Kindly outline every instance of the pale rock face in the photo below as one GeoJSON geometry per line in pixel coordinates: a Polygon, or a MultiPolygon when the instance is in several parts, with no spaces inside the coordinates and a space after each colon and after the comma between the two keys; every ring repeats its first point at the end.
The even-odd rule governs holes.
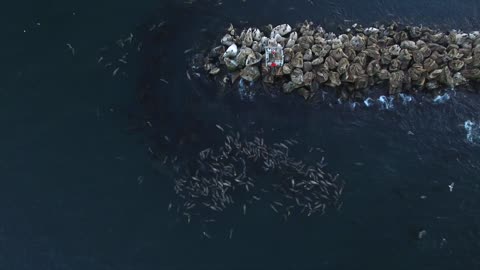
{"type": "Polygon", "coordinates": [[[462,45],[466,42],[469,37],[469,35],[464,33],[459,33],[461,34],[456,34],[456,44],[461,45],[462,45]]]}
{"type": "Polygon", "coordinates": [[[286,44],[285,47],[287,48],[291,48],[295,45],[295,41],[294,41],[290,39],[289,39],[286,44]]]}
{"type": "Polygon", "coordinates": [[[253,42],[253,35],[252,30],[250,27],[246,32],[242,40],[242,45],[249,47],[252,46],[253,42]]]}
{"type": "Polygon", "coordinates": [[[280,44],[285,44],[287,41],[287,39],[283,37],[279,34],[276,34],[275,37],[275,41],[280,44]]]}
{"type": "Polygon", "coordinates": [[[235,29],[233,25],[231,24],[230,24],[228,29],[227,30],[228,33],[232,36],[236,35],[235,34],[235,29]]]}
{"type": "Polygon", "coordinates": [[[366,28],[364,31],[365,36],[366,35],[370,35],[376,33],[380,32],[379,31],[379,29],[372,27],[368,27],[370,28],[366,28]]]}
{"type": "Polygon", "coordinates": [[[290,34],[289,38],[285,47],[288,48],[292,48],[295,44],[298,38],[298,36],[297,32],[294,32],[290,33],[290,34]]]}
{"type": "Polygon", "coordinates": [[[227,50],[226,50],[224,54],[224,58],[230,58],[235,57],[238,53],[238,48],[236,44],[233,44],[229,46],[227,50]]]}
{"type": "Polygon", "coordinates": [[[480,36],[480,31],[474,31],[468,34],[468,36],[469,38],[473,40],[479,38],[480,36]]]}
{"type": "Polygon", "coordinates": [[[300,87],[301,86],[297,85],[291,81],[289,82],[288,82],[284,84],[283,84],[282,88],[284,93],[290,93],[294,90],[300,87]]]}
{"type": "Polygon", "coordinates": [[[263,34],[258,28],[254,28],[253,33],[253,40],[256,41],[260,41],[264,35],[263,34]]]}
{"type": "Polygon", "coordinates": [[[294,42],[297,41],[298,37],[298,33],[296,32],[292,32],[291,34],[290,32],[289,40],[293,40],[294,42]]]}
{"type": "Polygon", "coordinates": [[[260,41],[260,44],[264,47],[268,46],[269,42],[269,38],[268,38],[264,36],[263,36],[260,41]]]}
{"type": "Polygon", "coordinates": [[[221,44],[226,45],[224,46],[229,46],[233,44],[234,44],[234,40],[232,36],[230,34],[226,34],[221,40],[221,44]]]}
{"type": "Polygon", "coordinates": [[[278,42],[274,39],[276,38],[272,38],[268,40],[267,46],[274,47],[278,46],[278,42]]]}
{"type": "Polygon", "coordinates": [[[344,34],[343,34],[338,37],[342,43],[346,43],[350,40],[349,39],[348,35],[344,34]]]}

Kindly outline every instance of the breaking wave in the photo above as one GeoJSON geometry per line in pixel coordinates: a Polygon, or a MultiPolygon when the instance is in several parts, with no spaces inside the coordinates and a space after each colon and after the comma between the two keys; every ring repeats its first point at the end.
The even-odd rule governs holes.
{"type": "Polygon", "coordinates": [[[466,133],[466,140],[471,143],[479,143],[480,141],[480,125],[470,120],[466,120],[468,121],[465,121],[464,126],[466,133]]]}

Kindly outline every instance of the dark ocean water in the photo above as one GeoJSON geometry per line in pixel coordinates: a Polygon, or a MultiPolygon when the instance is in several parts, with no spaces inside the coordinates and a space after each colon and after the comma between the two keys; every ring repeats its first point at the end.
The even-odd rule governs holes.
{"type": "Polygon", "coordinates": [[[190,4],[179,1],[143,1],[138,3],[105,0],[75,4],[58,1],[40,2],[25,1],[5,4],[0,19],[4,37],[1,53],[0,116],[3,124],[0,147],[0,269],[339,269],[480,269],[480,133],[475,129],[469,142],[464,124],[469,120],[479,125],[480,95],[449,91],[451,99],[443,104],[433,104],[429,98],[416,97],[416,102],[405,105],[397,102],[392,110],[360,107],[352,111],[348,105],[310,107],[292,103],[258,101],[250,103],[206,95],[214,89],[203,81],[188,81],[185,74],[192,54],[184,54],[185,50],[193,47],[195,53],[214,44],[229,22],[242,26],[300,22],[307,18],[332,29],[346,19],[367,24],[393,20],[447,28],[480,29],[478,1],[272,1],[226,1],[219,5],[212,1],[190,4]],[[172,169],[158,164],[149,153],[149,147],[158,154],[185,158],[193,152],[216,143],[216,124],[230,124],[247,136],[264,129],[266,139],[273,141],[296,137],[303,146],[323,148],[329,171],[339,173],[346,184],[340,211],[332,209],[322,216],[301,217],[285,223],[266,206],[250,209],[247,216],[232,216],[235,231],[232,240],[226,240],[228,228],[218,226],[211,231],[212,239],[201,237],[202,227],[184,222],[166,209],[170,201],[175,200],[172,169]],[[144,109],[137,96],[146,90],[153,101],[144,109]],[[132,42],[119,47],[116,40],[128,38],[130,32],[134,35],[132,42]],[[171,144],[159,144],[165,134],[171,138],[171,144]],[[128,65],[117,62],[127,52],[128,65]],[[151,25],[166,22],[158,29],[148,31],[151,25]],[[420,241],[416,235],[424,229],[427,233],[420,241]],[[111,72],[120,67],[114,78],[111,72]],[[144,126],[149,120],[153,128],[144,126]],[[67,44],[75,49],[74,55],[67,44]]]}

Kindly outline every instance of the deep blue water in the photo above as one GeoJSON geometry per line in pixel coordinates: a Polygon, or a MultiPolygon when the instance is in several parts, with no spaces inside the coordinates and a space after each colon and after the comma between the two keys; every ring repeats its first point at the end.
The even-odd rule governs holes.
{"type": "Polygon", "coordinates": [[[29,1],[11,3],[1,11],[0,24],[4,34],[0,88],[0,116],[3,124],[0,147],[0,269],[474,269],[480,268],[480,138],[473,132],[473,142],[468,141],[464,124],[468,119],[479,125],[480,96],[458,90],[445,104],[432,104],[429,98],[417,97],[416,102],[404,106],[397,102],[392,110],[360,107],[352,111],[348,105],[323,105],[315,107],[261,101],[248,103],[206,95],[213,89],[203,82],[187,80],[185,74],[191,55],[183,52],[192,47],[197,51],[214,43],[228,23],[257,25],[300,22],[307,18],[331,28],[349,19],[366,24],[394,19],[412,23],[451,28],[478,29],[478,3],[474,1],[344,1],[340,3],[323,1],[231,1],[215,6],[211,3],[189,4],[152,1],[132,2],[105,1],[73,4],[57,1],[40,3],[29,1]],[[226,230],[212,229],[212,240],[201,236],[202,227],[181,221],[166,208],[174,200],[172,168],[159,166],[148,151],[149,147],[159,154],[184,157],[216,142],[216,123],[231,125],[246,135],[263,129],[269,141],[295,137],[305,146],[323,148],[329,171],[339,173],[346,184],[341,211],[331,209],[324,216],[301,217],[285,223],[266,206],[250,209],[247,216],[232,216],[235,230],[232,240],[226,240],[226,230]],[[137,96],[149,83],[156,98],[147,111],[141,105],[137,96]],[[134,41],[120,48],[115,41],[127,38],[130,32],[134,34],[134,41]],[[157,31],[145,30],[163,21],[165,25],[157,31]],[[171,144],[159,144],[165,134],[171,138],[171,144]],[[129,64],[115,61],[126,53],[129,64]],[[420,230],[426,230],[426,236],[419,241],[416,237],[420,230]],[[75,47],[75,56],[68,48],[67,43],[75,47]],[[146,126],[144,121],[151,121],[153,128],[146,126]],[[119,70],[113,78],[112,71],[119,66],[119,70]],[[451,193],[448,187],[453,181],[454,187],[451,193]]]}

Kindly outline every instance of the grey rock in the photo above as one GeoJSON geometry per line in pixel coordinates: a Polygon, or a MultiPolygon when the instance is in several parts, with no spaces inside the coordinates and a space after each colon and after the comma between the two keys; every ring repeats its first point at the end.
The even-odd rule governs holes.
{"type": "Polygon", "coordinates": [[[281,35],[282,36],[284,36],[290,33],[292,30],[291,26],[287,24],[282,24],[273,28],[272,31],[273,36],[277,33],[281,35]]]}
{"type": "Polygon", "coordinates": [[[415,42],[414,41],[406,40],[404,41],[402,41],[400,47],[403,49],[414,50],[418,49],[418,48],[415,42]]]}
{"type": "Polygon", "coordinates": [[[311,61],[313,58],[312,50],[311,49],[307,49],[304,54],[303,56],[303,60],[306,61],[311,61]]]}
{"type": "Polygon", "coordinates": [[[260,76],[260,71],[258,67],[256,66],[247,66],[240,72],[240,76],[244,79],[251,82],[257,80],[260,76]]]}
{"type": "Polygon", "coordinates": [[[303,68],[303,54],[301,52],[297,52],[291,60],[292,61],[290,61],[293,67],[298,68],[303,68]]]}
{"type": "Polygon", "coordinates": [[[226,46],[232,46],[230,45],[234,44],[234,39],[230,34],[226,34],[221,40],[221,44],[225,45],[226,46]]]}
{"type": "Polygon", "coordinates": [[[292,71],[291,76],[291,80],[294,84],[299,85],[303,85],[304,81],[303,72],[300,68],[296,68],[292,71]]]}
{"type": "Polygon", "coordinates": [[[365,49],[366,43],[364,38],[360,36],[357,35],[357,36],[352,37],[351,42],[350,42],[352,46],[355,51],[359,52],[365,49]]]}
{"type": "Polygon", "coordinates": [[[309,85],[313,82],[314,78],[314,73],[309,71],[304,74],[303,75],[303,81],[305,85],[309,85]]]}
{"type": "Polygon", "coordinates": [[[313,69],[312,62],[306,61],[304,61],[303,70],[306,72],[311,71],[313,69]]]}
{"type": "Polygon", "coordinates": [[[285,75],[291,74],[292,70],[292,68],[289,64],[285,64],[282,68],[283,74],[287,74],[285,75]]]}
{"type": "Polygon", "coordinates": [[[324,59],[321,57],[317,57],[319,58],[315,58],[311,63],[313,66],[317,66],[323,63],[324,59]]]}
{"type": "Polygon", "coordinates": [[[294,91],[292,90],[294,90],[301,87],[301,85],[298,85],[294,83],[291,81],[288,82],[283,84],[282,89],[284,93],[290,93],[294,91]]]}
{"type": "Polygon", "coordinates": [[[248,47],[252,46],[253,42],[253,35],[252,30],[253,29],[249,28],[244,35],[243,39],[242,40],[242,45],[248,47]]]}

